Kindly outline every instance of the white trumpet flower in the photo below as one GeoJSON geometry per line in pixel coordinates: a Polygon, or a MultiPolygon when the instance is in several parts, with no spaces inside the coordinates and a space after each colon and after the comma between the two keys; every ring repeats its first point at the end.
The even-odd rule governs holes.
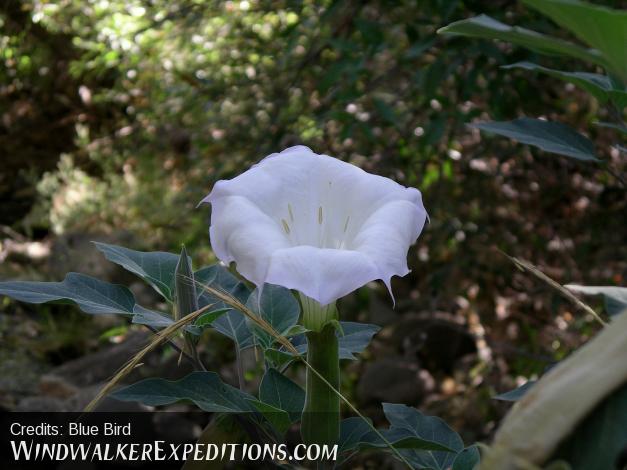
{"type": "Polygon", "coordinates": [[[315,154],[308,147],[298,146],[270,155],[234,179],[218,181],[209,195],[201,201],[212,205],[210,236],[212,246],[218,258],[225,263],[235,262],[239,273],[259,287],[268,282],[296,290],[324,306],[329,304],[371,281],[382,280],[389,289],[392,276],[405,276],[409,271],[407,264],[408,249],[416,240],[423,228],[427,215],[418,189],[404,187],[387,178],[368,173],[353,165],[329,156],[315,154]]]}

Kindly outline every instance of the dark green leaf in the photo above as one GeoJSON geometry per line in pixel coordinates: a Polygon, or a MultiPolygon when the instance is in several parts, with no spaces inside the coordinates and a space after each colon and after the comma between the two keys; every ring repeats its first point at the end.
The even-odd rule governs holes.
{"type": "Polygon", "coordinates": [[[479,451],[477,447],[473,445],[466,448],[458,454],[455,458],[452,468],[452,470],[473,470],[480,462],[480,455],[479,451]]]}
{"type": "Polygon", "coordinates": [[[598,161],[595,155],[593,143],[587,138],[570,127],[561,123],[544,121],[539,119],[533,119],[524,117],[512,121],[500,122],[485,122],[469,125],[475,128],[514,139],[522,143],[538,147],[545,151],[558,154],[585,161],[598,161]]]}
{"type": "Polygon", "coordinates": [[[245,349],[254,346],[254,337],[248,326],[245,316],[240,312],[236,310],[230,310],[230,311],[221,316],[212,323],[214,329],[228,337],[234,341],[239,349],[245,349]]]}
{"type": "Polygon", "coordinates": [[[610,78],[604,75],[585,72],[567,72],[552,69],[528,62],[521,62],[510,65],[503,66],[504,69],[520,68],[543,73],[576,85],[590,93],[602,104],[610,100],[621,109],[627,105],[627,90],[623,87],[618,89],[610,78]]]}
{"type": "Polygon", "coordinates": [[[500,394],[494,397],[494,399],[504,401],[513,401],[511,402],[517,401],[522,398],[525,394],[536,382],[535,380],[530,380],[525,383],[519,387],[510,391],[500,394]]]}
{"type": "Polygon", "coordinates": [[[374,336],[381,328],[376,325],[354,322],[339,322],[344,335],[338,333],[339,339],[339,351],[340,359],[346,359],[353,360],[357,359],[355,355],[364,351],[374,336]]]}
{"type": "Polygon", "coordinates": [[[399,404],[384,403],[383,407],[386,417],[391,424],[389,432],[398,435],[405,435],[435,443],[451,451],[433,450],[412,450],[404,453],[408,460],[420,468],[424,467],[439,470],[445,470],[451,467],[457,454],[465,448],[461,437],[441,419],[434,416],[426,416],[414,408],[399,404]]]}
{"type": "MultiPolygon", "coordinates": [[[[340,429],[339,452],[346,452],[358,449],[389,449],[389,445],[372,429],[370,421],[366,422],[361,417],[354,417],[342,420],[340,429]]],[[[432,439],[417,437],[414,433],[400,429],[378,430],[396,449],[418,449],[424,451],[453,452],[448,447],[437,442],[432,439]]]]}
{"type": "MultiPolygon", "coordinates": [[[[300,314],[300,307],[298,302],[290,290],[283,287],[270,284],[265,284],[262,290],[256,288],[248,299],[246,306],[267,321],[274,329],[279,334],[284,336],[297,324],[300,314]]],[[[259,343],[264,349],[272,346],[275,342],[275,338],[269,333],[251,323],[249,327],[254,333],[259,343]]]]}
{"type": "Polygon", "coordinates": [[[272,366],[276,368],[282,368],[289,363],[294,359],[293,355],[287,352],[275,349],[269,348],[264,351],[265,358],[270,364],[272,366]]]}
{"type": "MultiPolygon", "coordinates": [[[[219,264],[215,264],[201,269],[194,273],[199,297],[199,308],[211,304],[213,309],[231,308],[223,302],[202,289],[199,285],[207,285],[231,295],[244,304],[250,295],[250,291],[246,285],[236,277],[225,267],[219,264]]],[[[231,310],[212,321],[212,326],[219,332],[232,339],[238,348],[243,349],[253,346],[254,338],[247,324],[245,316],[237,310],[231,310]]]]}
{"type": "Polygon", "coordinates": [[[213,303],[215,308],[223,308],[227,306],[224,303],[202,289],[201,285],[207,285],[227,293],[234,297],[241,302],[245,303],[250,293],[250,289],[224,266],[220,264],[217,264],[202,268],[194,273],[199,300],[199,307],[203,307],[208,304],[213,303]]]}
{"type": "Polygon", "coordinates": [[[615,465],[620,454],[625,451],[627,440],[627,384],[623,386],[609,396],[590,413],[562,443],[553,458],[566,460],[573,470],[607,469],[622,468],[615,465]]]}
{"type": "Polygon", "coordinates": [[[371,426],[363,419],[359,417],[351,417],[341,421],[340,429],[339,448],[339,452],[345,452],[359,448],[360,444],[365,436],[372,432],[371,426]]]}
{"type": "MultiPolygon", "coordinates": [[[[339,353],[340,359],[352,360],[356,360],[355,354],[359,354],[365,350],[372,338],[381,328],[376,325],[354,322],[339,322],[339,328],[336,328],[339,341],[339,353]]],[[[293,337],[292,341],[299,353],[305,354],[307,350],[307,343],[303,335],[293,337]]]]}
{"type": "MultiPolygon", "coordinates": [[[[164,313],[147,309],[139,305],[136,305],[134,311],[135,312],[132,322],[136,324],[140,324],[149,326],[154,329],[162,329],[171,326],[175,321],[172,317],[164,313]]],[[[205,313],[199,317],[193,325],[186,325],[184,328],[186,331],[195,335],[200,335],[204,329],[210,327],[213,321],[231,309],[219,309],[217,310],[205,313]]]]}
{"type": "Polygon", "coordinates": [[[250,395],[222,382],[218,375],[213,372],[193,372],[178,381],[172,381],[156,378],[143,380],[114,392],[111,397],[125,401],[138,401],[146,405],[153,406],[165,405],[181,401],[191,401],[203,410],[211,412],[233,412],[237,413],[254,411],[254,408],[248,400],[256,400],[250,395]]]}
{"type": "Polygon", "coordinates": [[[180,256],[171,253],[161,252],[144,252],[132,250],[124,247],[97,242],[94,243],[97,249],[103,253],[108,260],[119,265],[142,278],[148,283],[168,301],[173,301],[174,291],[174,272],[180,256]]]}
{"type": "Polygon", "coordinates": [[[187,254],[185,247],[183,247],[175,269],[175,315],[177,319],[194,312],[198,310],[198,298],[191,262],[187,254]]]}
{"type": "Polygon", "coordinates": [[[612,9],[582,1],[566,0],[523,0],[524,3],[548,16],[559,25],[569,30],[586,43],[601,52],[611,70],[627,82],[627,11],[620,9],[612,9]]]}
{"type": "Polygon", "coordinates": [[[627,310],[627,287],[609,286],[591,286],[569,285],[565,285],[570,290],[589,295],[603,295],[605,302],[605,306],[606,310],[609,315],[616,315],[627,310]]]}
{"type": "Polygon", "coordinates": [[[269,404],[256,400],[250,400],[250,402],[268,421],[281,436],[288,430],[292,423],[289,414],[285,411],[277,408],[269,404]]]}
{"type": "Polygon", "coordinates": [[[608,128],[616,130],[622,133],[627,135],[627,129],[626,125],[607,122],[594,122],[593,124],[599,127],[608,128]]]}
{"type": "Polygon", "coordinates": [[[111,284],[79,273],[68,273],[62,282],[48,282],[14,281],[0,282],[0,295],[5,295],[20,301],[37,304],[49,302],[71,302],[76,304],[83,312],[91,314],[134,314],[135,300],[130,290],[123,286],[111,284]]]}
{"type": "Polygon", "coordinates": [[[132,322],[138,324],[147,325],[157,329],[165,328],[173,324],[174,320],[171,316],[161,312],[154,311],[138,305],[136,305],[134,309],[134,314],[132,322]]]}
{"type": "Polygon", "coordinates": [[[305,403],[305,391],[297,384],[277,371],[277,369],[269,368],[263,377],[259,389],[259,400],[288,413],[292,422],[299,420],[305,403]]]}
{"type": "Polygon", "coordinates": [[[284,336],[289,337],[291,337],[301,335],[307,333],[309,330],[302,325],[297,324],[292,327],[286,332],[285,332],[284,336]]]}
{"type": "Polygon", "coordinates": [[[213,322],[232,309],[228,308],[220,308],[222,309],[213,310],[209,312],[203,314],[195,321],[194,325],[202,328],[206,328],[212,326],[213,322]]]}
{"type": "Polygon", "coordinates": [[[606,67],[608,62],[598,51],[581,47],[571,42],[548,36],[528,29],[505,24],[485,15],[481,15],[468,19],[460,20],[438,30],[439,34],[452,34],[480,38],[501,40],[514,43],[547,55],[564,55],[588,61],[606,67]]]}

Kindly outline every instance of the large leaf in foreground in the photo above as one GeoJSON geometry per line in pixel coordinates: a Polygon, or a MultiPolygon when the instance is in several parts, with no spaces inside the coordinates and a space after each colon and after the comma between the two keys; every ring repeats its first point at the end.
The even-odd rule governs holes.
{"type": "Polygon", "coordinates": [[[20,301],[37,304],[49,302],[68,302],[75,303],[83,312],[91,314],[134,314],[135,300],[130,290],[123,286],[108,283],[83,274],[75,273],[68,273],[62,282],[9,281],[0,283],[0,295],[5,295],[20,301]]]}
{"type": "Polygon", "coordinates": [[[252,396],[223,382],[215,372],[193,372],[178,381],[172,381],[156,378],[143,380],[114,392],[111,397],[125,401],[137,401],[150,406],[165,405],[181,401],[191,401],[203,410],[211,412],[233,412],[237,413],[254,411],[254,409],[249,400],[256,400],[252,396]]]}
{"type": "Polygon", "coordinates": [[[601,52],[607,62],[610,69],[627,82],[627,11],[608,8],[581,1],[567,0],[522,0],[528,5],[548,16],[559,25],[571,31],[580,39],[601,52]]]}
{"type": "Polygon", "coordinates": [[[620,109],[624,108],[627,104],[627,89],[623,86],[618,86],[610,77],[600,74],[585,72],[568,72],[548,68],[529,62],[520,62],[501,67],[504,69],[520,68],[545,74],[576,85],[585,90],[592,95],[603,105],[610,99],[620,109]]]}
{"type": "Polygon", "coordinates": [[[437,33],[459,35],[479,38],[501,40],[523,46],[546,55],[564,55],[592,62],[607,68],[608,62],[598,51],[581,47],[571,42],[545,35],[525,28],[504,24],[486,15],[480,15],[475,17],[458,21],[439,29],[437,33]]]}
{"type": "Polygon", "coordinates": [[[98,250],[101,251],[108,260],[119,265],[140,277],[148,283],[168,301],[172,301],[174,294],[174,272],[180,256],[171,253],[163,252],[143,252],[129,249],[124,247],[97,242],[94,243],[98,250]]]}
{"type": "Polygon", "coordinates": [[[545,151],[558,154],[585,161],[598,161],[595,155],[593,143],[587,138],[570,127],[561,123],[544,121],[539,119],[532,119],[527,117],[504,122],[484,122],[469,125],[475,128],[514,139],[522,143],[538,147],[545,151]]]}
{"type": "Polygon", "coordinates": [[[621,468],[617,464],[620,455],[624,455],[627,438],[627,383],[612,394],[593,410],[591,414],[582,421],[573,432],[560,446],[554,457],[566,460],[574,470],[606,469],[621,468]]]}

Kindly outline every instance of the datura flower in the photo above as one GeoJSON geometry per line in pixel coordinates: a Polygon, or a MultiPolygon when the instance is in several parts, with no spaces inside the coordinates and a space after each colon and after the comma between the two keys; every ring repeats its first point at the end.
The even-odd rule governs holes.
{"type": "Polygon", "coordinates": [[[390,283],[393,276],[403,276],[408,273],[407,260],[408,248],[417,240],[427,216],[419,190],[405,187],[387,178],[368,173],[353,165],[326,155],[320,155],[303,146],[296,146],[271,155],[233,179],[218,181],[209,195],[201,201],[212,205],[210,240],[217,257],[225,263],[235,262],[239,273],[258,286],[269,283],[296,290],[324,306],[329,304],[371,281],[382,280],[391,292],[390,283]]]}

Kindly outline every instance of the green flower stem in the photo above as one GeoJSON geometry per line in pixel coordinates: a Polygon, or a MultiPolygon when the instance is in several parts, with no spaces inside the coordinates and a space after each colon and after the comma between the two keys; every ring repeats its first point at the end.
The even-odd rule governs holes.
{"type": "MultiPolygon", "coordinates": [[[[332,445],[338,443],[340,430],[340,396],[325,383],[308,368],[306,378],[306,399],[302,417],[301,434],[304,442],[308,444],[327,444],[332,445]]],[[[308,342],[307,362],[338,391],[340,386],[339,349],[335,326],[331,323],[327,323],[319,332],[311,331],[306,334],[308,342]]]]}
{"type": "Polygon", "coordinates": [[[303,294],[299,294],[303,313],[303,324],[308,330],[319,331],[331,320],[337,320],[338,316],[337,310],[335,302],[324,306],[320,305],[317,301],[303,294]]]}

